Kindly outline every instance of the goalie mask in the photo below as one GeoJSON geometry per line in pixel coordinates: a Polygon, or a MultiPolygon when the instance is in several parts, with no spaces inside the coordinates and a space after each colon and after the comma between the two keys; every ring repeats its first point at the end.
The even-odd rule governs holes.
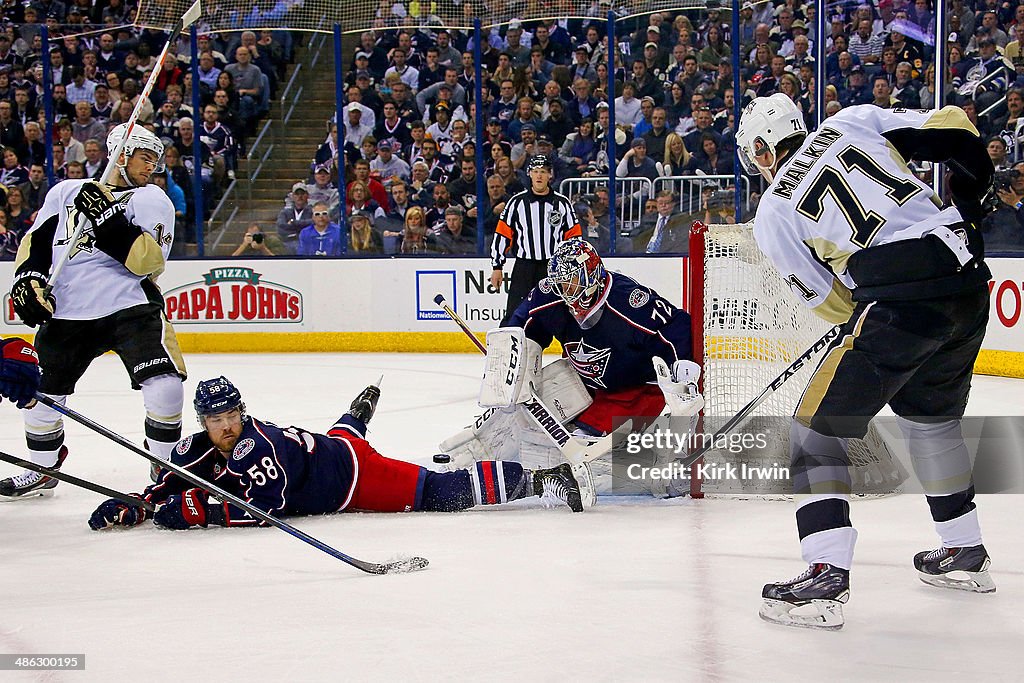
{"type": "MultiPolygon", "coordinates": [[[[132,157],[136,150],[143,149],[151,151],[157,155],[158,160],[155,172],[161,172],[165,170],[164,161],[164,143],[154,134],[140,125],[133,126],[123,149],[124,157],[126,161],[132,157]]],[[[130,187],[136,184],[130,180],[123,165],[119,165],[114,157],[118,145],[128,132],[128,124],[124,123],[114,127],[109,133],[106,141],[108,157],[111,163],[115,163],[122,178],[130,187]]]]}
{"type": "Polygon", "coordinates": [[[197,386],[193,405],[196,412],[199,423],[205,427],[204,422],[205,417],[226,412],[238,408],[243,421],[246,419],[244,402],[238,389],[224,375],[213,379],[202,381],[197,386]]]}
{"type": "Polygon", "coordinates": [[[797,143],[802,142],[807,133],[802,114],[792,99],[780,92],[767,97],[758,97],[748,104],[742,113],[736,137],[740,161],[747,173],[753,175],[760,173],[771,182],[778,169],[780,144],[792,138],[798,138],[797,143]],[[764,166],[757,158],[767,155],[764,166]]]}
{"type": "Polygon", "coordinates": [[[540,285],[550,287],[566,304],[581,328],[586,329],[596,324],[608,278],[600,256],[591,244],[581,239],[573,239],[561,243],[556,249],[548,264],[548,276],[540,285]]]}

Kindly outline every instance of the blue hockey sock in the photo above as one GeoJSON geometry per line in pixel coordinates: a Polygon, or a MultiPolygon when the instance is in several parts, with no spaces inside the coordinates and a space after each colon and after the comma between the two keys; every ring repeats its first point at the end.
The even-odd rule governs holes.
{"type": "Polygon", "coordinates": [[[367,427],[365,423],[350,414],[346,413],[338,419],[329,431],[341,429],[364,440],[367,427]]]}
{"type": "Polygon", "coordinates": [[[483,504],[499,504],[533,494],[529,475],[518,462],[486,461],[477,463],[469,469],[450,472],[428,472],[424,484],[421,509],[428,511],[456,511],[483,504]]]}

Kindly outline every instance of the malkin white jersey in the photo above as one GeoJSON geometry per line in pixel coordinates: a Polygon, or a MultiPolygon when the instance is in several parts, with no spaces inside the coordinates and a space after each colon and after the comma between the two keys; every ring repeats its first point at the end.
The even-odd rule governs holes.
{"type": "Polygon", "coordinates": [[[833,322],[845,322],[852,311],[851,291],[859,285],[847,270],[847,262],[856,251],[892,242],[920,237],[936,229],[964,221],[957,207],[943,209],[931,187],[917,179],[906,167],[910,158],[946,160],[953,149],[924,151],[936,141],[936,135],[978,133],[961,109],[948,107],[935,112],[881,108],[871,105],[852,106],[827,119],[782,165],[758,206],[754,227],[755,240],[793,290],[819,316],[833,322]]]}
{"type": "Polygon", "coordinates": [[[18,257],[18,272],[30,269],[49,274],[62,256],[75,229],[76,221],[86,221],[86,226],[53,287],[56,304],[53,318],[69,320],[94,320],[133,306],[152,302],[158,291],[153,282],[163,270],[172,245],[175,216],[173,204],[159,187],[152,185],[136,188],[111,188],[112,194],[122,205],[125,217],[154,239],[159,250],[150,242],[131,249],[124,263],[96,247],[96,237],[88,220],[75,209],[74,199],[86,180],[66,180],[54,186],[48,193],[31,230],[27,233],[18,257]]]}

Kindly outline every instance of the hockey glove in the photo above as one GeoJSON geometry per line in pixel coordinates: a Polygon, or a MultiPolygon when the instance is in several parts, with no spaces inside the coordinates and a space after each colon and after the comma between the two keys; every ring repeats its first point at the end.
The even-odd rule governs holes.
{"type": "Polygon", "coordinates": [[[185,491],[180,495],[170,495],[165,502],[156,509],[153,519],[155,524],[160,527],[178,530],[185,530],[195,526],[207,527],[209,514],[208,493],[203,489],[196,487],[185,491]]]}
{"type": "Polygon", "coordinates": [[[26,325],[32,328],[47,322],[52,318],[56,303],[54,296],[43,293],[47,284],[47,278],[38,272],[26,272],[17,276],[12,286],[11,294],[14,310],[26,325]]]}
{"type": "Polygon", "coordinates": [[[38,356],[34,347],[20,338],[0,340],[0,395],[16,403],[19,408],[24,408],[34,400],[34,394],[38,389],[40,378],[38,356]]]}
{"type": "Polygon", "coordinates": [[[103,530],[118,527],[124,527],[128,528],[137,526],[147,519],[147,511],[141,507],[131,506],[117,499],[108,499],[99,506],[91,515],[88,523],[92,530],[103,530]]]}
{"type": "Polygon", "coordinates": [[[704,406],[704,401],[697,387],[697,382],[700,376],[700,366],[691,361],[685,360],[676,361],[671,368],[660,357],[654,356],[653,361],[659,387],[662,391],[672,416],[695,416],[704,406]]]}
{"type": "Polygon", "coordinates": [[[123,207],[114,197],[106,185],[98,182],[91,181],[83,184],[73,201],[76,209],[92,223],[98,238],[103,231],[116,227],[110,223],[117,220],[118,215],[124,222],[128,222],[123,213],[123,207]]]}

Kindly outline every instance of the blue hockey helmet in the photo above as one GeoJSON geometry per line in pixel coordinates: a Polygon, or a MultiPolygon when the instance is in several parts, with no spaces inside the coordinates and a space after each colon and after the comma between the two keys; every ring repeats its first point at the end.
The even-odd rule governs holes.
{"type": "Polygon", "coordinates": [[[233,409],[238,408],[244,417],[245,413],[245,405],[238,389],[224,375],[213,379],[202,381],[197,385],[194,401],[194,407],[201,423],[204,416],[222,413],[233,409]]]}

